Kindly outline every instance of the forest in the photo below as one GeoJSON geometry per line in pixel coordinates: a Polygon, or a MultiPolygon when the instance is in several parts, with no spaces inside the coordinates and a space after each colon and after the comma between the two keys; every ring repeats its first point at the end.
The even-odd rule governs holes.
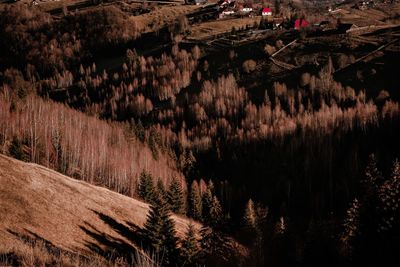
{"type": "MultiPolygon", "coordinates": [[[[99,7],[75,13],[67,13],[58,18],[22,3],[0,8],[0,153],[20,160],[39,164],[69,176],[149,203],[151,207],[146,223],[139,233],[140,244],[158,266],[395,266],[399,260],[400,192],[400,123],[400,96],[396,87],[389,88],[384,81],[372,90],[366,85],[360,69],[355,76],[349,72],[345,79],[336,73],[355,60],[359,48],[344,47],[347,54],[334,52],[316,56],[318,64],[310,63],[299,55],[296,60],[301,67],[276,74],[265,61],[288,41],[284,39],[257,42],[244,47],[215,51],[202,45],[180,42],[192,25],[186,17],[179,17],[169,25],[146,25],[112,5],[99,7]],[[170,216],[172,212],[202,224],[200,229],[190,225],[184,238],[178,237],[170,216]],[[116,51],[123,56],[118,67],[100,68],[99,55],[114,56],[116,51]],[[166,44],[152,51],[158,45],[151,42],[155,39],[166,44]]],[[[134,251],[115,251],[116,255],[101,255],[116,260],[122,258],[127,265],[135,264],[134,251]]],[[[314,32],[293,33],[301,39],[314,32]]],[[[262,29],[264,21],[252,26],[262,29]]]]}

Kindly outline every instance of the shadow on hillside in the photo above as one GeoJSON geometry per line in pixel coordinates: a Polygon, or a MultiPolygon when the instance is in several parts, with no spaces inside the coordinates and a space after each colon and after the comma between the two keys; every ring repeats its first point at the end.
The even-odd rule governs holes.
{"type": "Polygon", "coordinates": [[[47,240],[35,233],[25,228],[23,230],[28,234],[19,233],[9,229],[7,231],[18,238],[20,240],[24,243],[28,245],[40,244],[42,246],[50,253],[52,254],[56,254],[67,253],[67,251],[60,248],[56,246],[51,242],[47,240]]]}
{"type": "MultiPolygon", "coordinates": [[[[14,231],[10,229],[7,229],[8,232],[16,237],[26,245],[33,250],[36,247],[42,251],[44,251],[51,255],[58,256],[62,254],[65,255],[72,255],[79,258],[82,262],[89,259],[83,255],[69,251],[63,249],[58,247],[51,242],[35,233],[25,228],[23,229],[26,234],[14,231]]],[[[0,254],[0,264],[6,262],[8,266],[22,266],[21,260],[21,256],[22,257],[27,255],[21,255],[13,251],[4,254],[0,254]]]]}
{"type": "Polygon", "coordinates": [[[103,213],[93,210],[92,210],[100,219],[116,233],[125,238],[125,239],[120,238],[115,235],[105,234],[103,229],[98,229],[86,221],[80,228],[89,236],[96,240],[95,242],[87,241],[88,242],[84,245],[93,252],[100,254],[109,259],[119,257],[123,257],[130,261],[135,253],[136,249],[132,244],[134,244],[138,247],[142,247],[143,239],[140,233],[140,228],[131,223],[127,223],[128,226],[103,213]]]}

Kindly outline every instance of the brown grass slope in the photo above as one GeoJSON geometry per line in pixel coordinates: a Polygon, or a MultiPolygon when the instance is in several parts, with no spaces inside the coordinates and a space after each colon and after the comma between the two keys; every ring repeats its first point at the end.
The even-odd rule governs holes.
{"type": "MultiPolygon", "coordinates": [[[[0,155],[0,255],[11,251],[22,242],[29,238],[41,239],[60,249],[72,252],[78,252],[88,256],[92,252],[106,251],[120,247],[135,247],[133,239],[129,237],[127,229],[132,230],[138,227],[143,227],[150,206],[142,202],[119,194],[109,190],[67,177],[59,173],[36,164],[26,163],[0,155]]],[[[187,229],[188,219],[174,216],[178,236],[183,236],[187,229]]]]}

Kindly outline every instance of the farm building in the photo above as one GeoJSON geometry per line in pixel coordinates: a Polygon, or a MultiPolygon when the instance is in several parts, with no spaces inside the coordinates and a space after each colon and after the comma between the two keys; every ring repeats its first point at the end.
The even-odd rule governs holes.
{"type": "Polygon", "coordinates": [[[252,5],[250,4],[246,4],[243,6],[242,7],[240,11],[246,13],[252,12],[253,10],[252,5]]]}
{"type": "Polygon", "coordinates": [[[262,12],[262,16],[272,16],[272,12],[271,8],[270,8],[266,7],[268,8],[263,8],[262,12]]]}
{"type": "Polygon", "coordinates": [[[309,22],[306,20],[302,18],[303,19],[296,19],[294,24],[294,28],[297,29],[304,28],[308,26],[309,26],[309,22]]]}

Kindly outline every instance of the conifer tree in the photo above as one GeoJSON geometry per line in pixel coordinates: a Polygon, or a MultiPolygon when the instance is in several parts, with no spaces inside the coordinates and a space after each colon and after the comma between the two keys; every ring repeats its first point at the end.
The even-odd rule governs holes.
{"type": "Polygon", "coordinates": [[[204,226],[200,231],[201,240],[200,243],[202,256],[207,262],[206,266],[219,266],[218,261],[222,261],[224,257],[229,257],[229,255],[226,255],[225,244],[226,246],[226,239],[223,233],[219,229],[208,226],[204,226]]]}
{"type": "Polygon", "coordinates": [[[247,203],[243,220],[244,231],[249,240],[253,239],[256,233],[257,225],[257,217],[254,205],[254,202],[250,198],[247,203]]]}
{"type": "Polygon", "coordinates": [[[145,129],[140,119],[139,120],[137,124],[135,124],[135,126],[134,131],[137,138],[142,142],[146,141],[145,140],[145,129]]]}
{"type": "Polygon", "coordinates": [[[180,214],[184,214],[185,212],[185,206],[184,195],[180,181],[176,178],[174,177],[171,182],[168,191],[167,196],[167,200],[170,208],[172,212],[180,214]]]}
{"type": "Polygon", "coordinates": [[[193,218],[197,220],[201,220],[202,218],[202,202],[200,189],[198,184],[197,181],[193,181],[191,187],[189,199],[189,215],[193,218]]]}
{"type": "Polygon", "coordinates": [[[164,185],[160,177],[157,182],[157,193],[161,198],[165,199],[166,197],[166,193],[164,185]]]}
{"type": "Polygon", "coordinates": [[[143,200],[149,203],[153,203],[154,199],[155,199],[156,191],[153,182],[153,180],[150,174],[143,170],[139,177],[138,194],[143,200]]]}
{"type": "Polygon", "coordinates": [[[353,253],[354,245],[354,240],[359,233],[360,221],[360,205],[358,200],[354,199],[350,207],[347,211],[347,215],[343,227],[344,225],[344,230],[340,239],[342,246],[342,253],[347,256],[349,256],[353,253]]]}
{"type": "Polygon", "coordinates": [[[143,231],[143,235],[147,240],[150,247],[163,258],[163,265],[169,266],[176,262],[179,258],[179,252],[177,248],[177,240],[175,230],[174,222],[170,217],[170,213],[165,201],[159,196],[154,200],[154,204],[152,204],[143,231]]]}
{"type": "Polygon", "coordinates": [[[189,175],[190,173],[193,169],[196,162],[196,159],[193,154],[191,150],[186,150],[186,161],[185,170],[184,168],[185,175],[189,175]]]}
{"type": "Polygon", "coordinates": [[[186,237],[182,245],[182,255],[185,261],[185,266],[188,265],[193,265],[196,261],[196,259],[200,250],[198,242],[196,236],[196,231],[194,225],[191,223],[189,223],[188,228],[186,235],[186,237]]]}
{"type": "Polygon", "coordinates": [[[251,228],[255,228],[256,226],[256,215],[254,205],[254,201],[253,203],[252,199],[249,199],[246,205],[246,207],[244,217],[244,222],[247,227],[251,228]]]}
{"type": "Polygon", "coordinates": [[[210,190],[211,194],[214,194],[214,190],[215,190],[214,184],[211,179],[210,179],[207,184],[207,188],[210,190]]]}
{"type": "Polygon", "coordinates": [[[379,170],[377,166],[377,163],[376,158],[374,154],[370,154],[368,164],[365,171],[365,178],[364,182],[366,185],[368,194],[369,193],[373,193],[370,191],[376,191],[383,179],[382,174],[379,170]]]}
{"type": "Polygon", "coordinates": [[[213,196],[211,191],[210,188],[207,188],[202,197],[202,217],[204,222],[208,224],[209,224],[210,220],[210,211],[213,199],[213,196]]]}
{"type": "Polygon", "coordinates": [[[19,160],[27,161],[27,157],[25,154],[23,150],[23,145],[21,141],[15,136],[14,136],[12,140],[9,148],[9,152],[11,156],[19,160]]]}
{"type": "Polygon", "coordinates": [[[379,211],[380,215],[380,221],[378,227],[378,232],[383,232],[381,233],[389,232],[397,226],[399,225],[400,221],[400,163],[396,160],[393,165],[393,168],[391,178],[384,183],[381,187],[379,191],[380,207],[379,211]]]}
{"type": "Polygon", "coordinates": [[[283,216],[281,216],[276,224],[275,231],[276,234],[281,235],[285,233],[286,231],[287,226],[285,220],[283,216]]]}
{"type": "Polygon", "coordinates": [[[210,220],[209,224],[214,228],[219,226],[222,221],[222,208],[219,201],[216,196],[213,196],[209,212],[209,216],[210,220]]]}

